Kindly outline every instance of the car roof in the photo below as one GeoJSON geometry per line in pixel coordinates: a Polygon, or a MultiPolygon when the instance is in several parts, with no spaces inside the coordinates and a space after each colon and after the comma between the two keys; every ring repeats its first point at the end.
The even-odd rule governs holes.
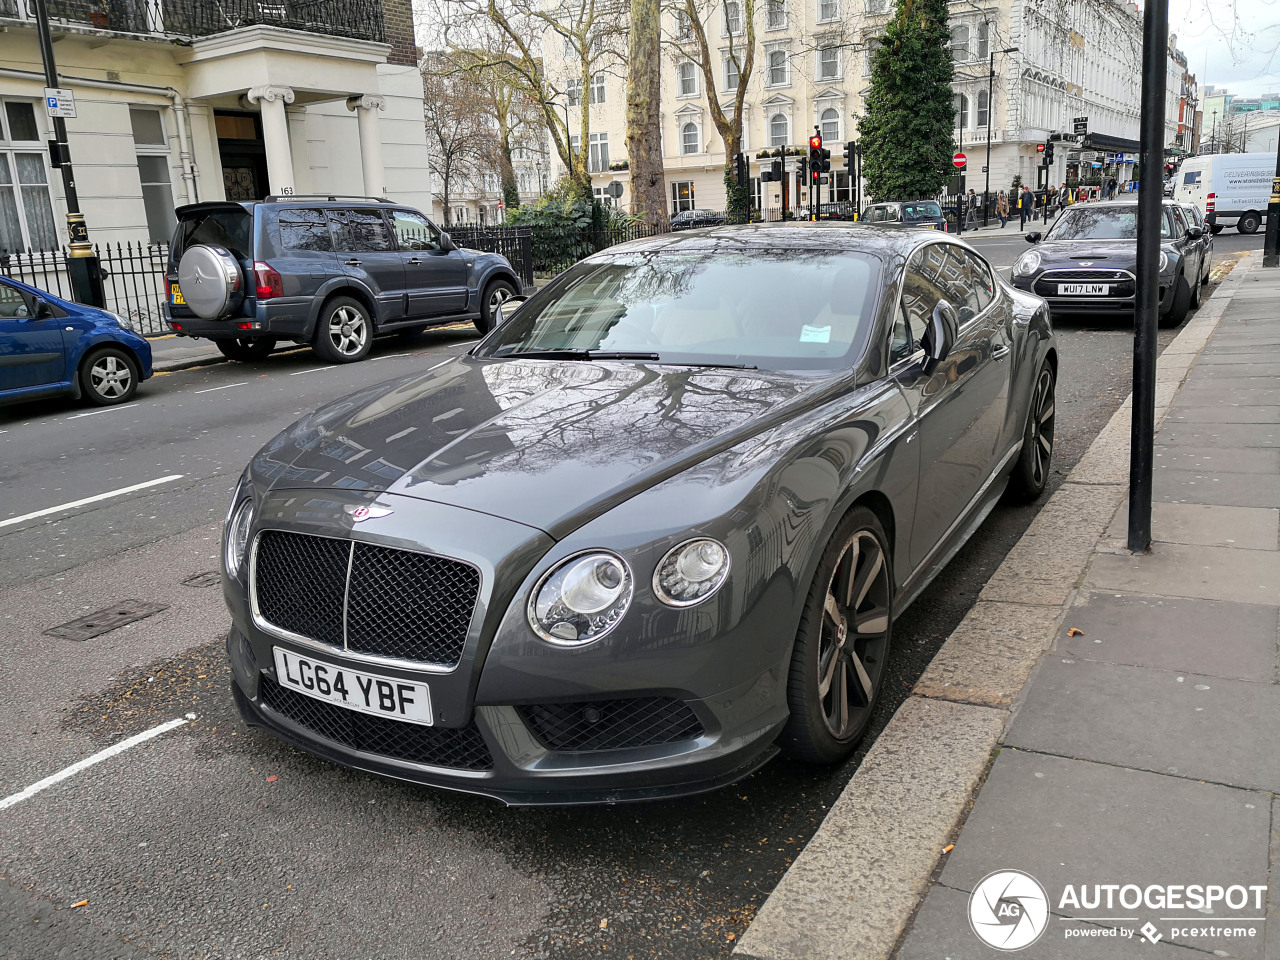
{"type": "Polygon", "coordinates": [[[917,248],[930,242],[944,239],[955,242],[959,239],[933,230],[907,230],[848,222],[821,221],[816,223],[800,222],[783,225],[775,223],[729,225],[648,237],[607,248],[588,259],[607,258],[610,254],[652,251],[675,252],[700,252],[787,249],[863,252],[875,254],[907,256],[917,248]]]}

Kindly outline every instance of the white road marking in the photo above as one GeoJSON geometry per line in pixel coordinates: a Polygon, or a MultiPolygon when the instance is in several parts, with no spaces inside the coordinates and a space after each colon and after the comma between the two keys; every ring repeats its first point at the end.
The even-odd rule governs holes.
{"type": "Polygon", "coordinates": [[[193,392],[197,395],[227,389],[239,386],[248,385],[247,381],[243,382],[234,383],[193,392]]]}
{"type": "Polygon", "coordinates": [[[401,357],[406,357],[411,355],[409,352],[396,354],[386,355],[373,358],[372,359],[376,360],[396,358],[401,357]]]}
{"type": "Polygon", "coordinates": [[[72,509],[89,504],[156,486],[182,478],[184,475],[177,474],[163,477],[59,505],[0,521],[0,527],[17,524],[40,517],[72,509]]]}
{"type": "Polygon", "coordinates": [[[336,364],[332,365],[304,370],[290,373],[291,376],[295,376],[323,370],[333,369],[340,365],[336,364]]]}
{"type": "Polygon", "coordinates": [[[187,723],[195,718],[195,714],[187,714],[186,718],[178,718],[167,722],[119,742],[27,787],[23,790],[0,800],[0,810],[15,805],[56,784],[90,767],[187,723]]]}
{"type": "Polygon", "coordinates": [[[417,428],[411,426],[386,438],[384,442],[389,443],[401,438],[417,430],[417,428]]]}
{"type": "Polygon", "coordinates": [[[133,405],[128,404],[118,404],[120,405],[104,407],[99,409],[73,415],[66,418],[68,420],[75,419],[128,408],[133,405]]]}

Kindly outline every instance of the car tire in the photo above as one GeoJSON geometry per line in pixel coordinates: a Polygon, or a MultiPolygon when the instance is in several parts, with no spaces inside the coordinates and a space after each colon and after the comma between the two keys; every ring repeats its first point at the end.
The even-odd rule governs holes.
{"type": "Polygon", "coordinates": [[[366,308],[359,300],[345,296],[335,296],[321,307],[312,343],[313,350],[320,359],[335,364],[356,362],[365,358],[371,349],[374,331],[372,321],[366,308]]]}
{"type": "Polygon", "coordinates": [[[1261,224],[1261,219],[1258,213],[1250,211],[1241,216],[1237,223],[1237,229],[1239,233],[1244,234],[1251,235],[1257,232],[1261,224]]]}
{"type": "Polygon", "coordinates": [[[1188,285],[1190,292],[1189,309],[1197,309],[1201,306],[1202,300],[1202,284],[1198,279],[1194,282],[1188,281],[1188,285]]]}
{"type": "Polygon", "coordinates": [[[256,338],[252,339],[236,339],[232,340],[220,339],[214,341],[217,348],[227,359],[238,362],[252,362],[264,359],[270,355],[276,347],[277,341],[273,338],[256,338]]]}
{"type": "Polygon", "coordinates": [[[878,515],[865,506],[856,506],[840,521],[822,554],[799,623],[789,671],[787,691],[790,717],[777,742],[789,756],[808,763],[833,764],[845,759],[865,735],[876,707],[891,643],[893,586],[891,551],[878,515]]]}
{"type": "Polygon", "coordinates": [[[81,361],[78,374],[82,397],[97,406],[111,406],[127,402],[133,398],[137,390],[140,374],[138,363],[130,353],[119,347],[105,346],[90,351],[81,361]]]}
{"type": "Polygon", "coordinates": [[[1007,500],[1018,503],[1029,503],[1038,499],[1046,490],[1052,464],[1056,401],[1056,378],[1051,365],[1047,359],[1042,364],[1033,387],[1020,453],[1012,471],[1007,489],[1007,500]]]}
{"type": "Polygon", "coordinates": [[[1184,275],[1179,274],[1176,284],[1170,311],[1159,316],[1158,327],[1165,329],[1177,328],[1186,318],[1191,304],[1191,288],[1184,275]]]}
{"type": "Polygon", "coordinates": [[[1224,228],[1222,225],[1215,224],[1210,227],[1211,233],[1214,235],[1221,233],[1224,228]]]}
{"type": "Polygon", "coordinates": [[[476,328],[480,334],[484,335],[490,332],[493,328],[497,308],[503,302],[516,294],[516,290],[509,281],[501,279],[495,279],[486,285],[482,294],[480,303],[481,309],[481,316],[474,321],[476,328]]]}

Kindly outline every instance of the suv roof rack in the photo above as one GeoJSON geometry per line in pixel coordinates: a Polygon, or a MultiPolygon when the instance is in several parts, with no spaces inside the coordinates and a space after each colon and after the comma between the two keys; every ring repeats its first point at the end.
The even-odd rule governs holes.
{"type": "Polygon", "coordinates": [[[342,200],[357,200],[390,204],[395,202],[385,197],[371,197],[355,195],[321,194],[294,194],[292,195],[268,195],[263,202],[271,203],[278,202],[286,202],[305,199],[322,199],[335,202],[342,200]]]}

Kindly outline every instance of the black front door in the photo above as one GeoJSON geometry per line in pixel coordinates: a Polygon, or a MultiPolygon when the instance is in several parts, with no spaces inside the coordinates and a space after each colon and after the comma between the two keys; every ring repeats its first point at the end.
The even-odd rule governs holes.
{"type": "Polygon", "coordinates": [[[222,168],[225,199],[234,202],[260,201],[268,195],[268,180],[265,150],[261,132],[261,120],[258,114],[215,111],[215,122],[222,168]]]}

